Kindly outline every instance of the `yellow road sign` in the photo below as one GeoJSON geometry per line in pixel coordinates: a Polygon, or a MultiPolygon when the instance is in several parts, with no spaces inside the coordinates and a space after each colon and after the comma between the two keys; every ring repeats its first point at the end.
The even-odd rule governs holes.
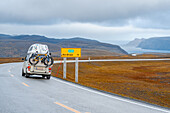
{"type": "Polygon", "coordinates": [[[61,48],[61,57],[81,57],[81,48],[61,48]]]}

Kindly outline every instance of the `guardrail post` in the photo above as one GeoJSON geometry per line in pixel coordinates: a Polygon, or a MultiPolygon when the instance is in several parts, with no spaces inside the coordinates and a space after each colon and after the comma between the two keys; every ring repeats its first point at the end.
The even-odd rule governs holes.
{"type": "Polygon", "coordinates": [[[64,57],[63,70],[63,78],[66,79],[66,57],[64,57]]]}
{"type": "Polygon", "coordinates": [[[78,57],[74,58],[76,59],[75,66],[75,82],[78,82],[78,57]]]}
{"type": "Polygon", "coordinates": [[[90,56],[88,59],[90,63],[90,56]]]}

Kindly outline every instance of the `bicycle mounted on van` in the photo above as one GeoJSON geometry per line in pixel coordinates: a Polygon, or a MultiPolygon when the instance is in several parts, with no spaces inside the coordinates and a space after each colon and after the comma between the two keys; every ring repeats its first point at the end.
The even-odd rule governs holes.
{"type": "Polygon", "coordinates": [[[29,62],[31,65],[35,65],[40,61],[43,63],[45,64],[43,65],[50,66],[53,64],[53,58],[49,55],[51,54],[47,55],[49,54],[41,54],[33,53],[31,57],[29,58],[29,62]]]}

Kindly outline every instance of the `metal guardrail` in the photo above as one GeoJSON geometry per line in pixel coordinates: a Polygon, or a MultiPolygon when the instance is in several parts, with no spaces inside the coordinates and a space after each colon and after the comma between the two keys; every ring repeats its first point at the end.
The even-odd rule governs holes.
{"type": "MultiPolygon", "coordinates": [[[[114,61],[163,61],[170,60],[170,59],[102,59],[98,60],[78,60],[78,62],[101,62],[114,61]]],[[[68,60],[65,62],[70,63],[74,63],[77,61],[75,60],[68,60]]],[[[58,61],[54,61],[54,63],[62,63],[60,62],[64,63],[64,61],[60,61],[62,60],[58,61]]]]}

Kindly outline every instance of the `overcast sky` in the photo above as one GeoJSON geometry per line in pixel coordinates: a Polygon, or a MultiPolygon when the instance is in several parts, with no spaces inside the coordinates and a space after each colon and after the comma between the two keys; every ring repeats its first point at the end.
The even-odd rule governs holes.
{"type": "Polygon", "coordinates": [[[0,0],[0,33],[16,35],[21,34],[33,34],[44,35],[49,37],[58,38],[83,37],[100,40],[100,41],[131,40],[135,38],[144,38],[160,36],[170,36],[170,0],[0,0]]]}

